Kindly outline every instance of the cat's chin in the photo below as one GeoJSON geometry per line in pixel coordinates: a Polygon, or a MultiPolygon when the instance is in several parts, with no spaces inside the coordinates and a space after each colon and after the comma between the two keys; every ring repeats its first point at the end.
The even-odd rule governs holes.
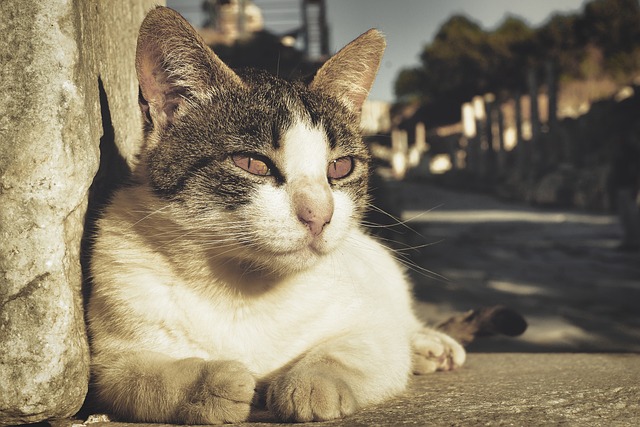
{"type": "Polygon", "coordinates": [[[325,248],[319,249],[310,245],[305,247],[289,251],[269,252],[265,253],[264,259],[264,263],[265,268],[273,270],[275,272],[299,272],[310,268],[316,264],[322,257],[326,256],[328,252],[325,248]]]}
{"type": "Polygon", "coordinates": [[[262,270],[277,274],[290,274],[300,272],[308,269],[314,266],[324,257],[333,251],[331,247],[313,242],[312,243],[291,248],[284,249],[280,248],[262,248],[257,250],[254,248],[245,253],[243,257],[245,262],[248,262],[255,266],[259,266],[262,270]]]}

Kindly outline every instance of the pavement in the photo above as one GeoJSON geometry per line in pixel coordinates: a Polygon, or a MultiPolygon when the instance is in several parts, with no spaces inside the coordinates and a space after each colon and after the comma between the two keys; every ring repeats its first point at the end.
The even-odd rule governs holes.
{"type": "Polygon", "coordinates": [[[618,250],[621,240],[621,228],[616,216],[573,211],[544,209],[506,202],[487,195],[451,191],[427,184],[407,183],[388,190],[395,198],[392,204],[404,222],[385,234],[398,242],[394,246],[409,267],[415,286],[418,313],[426,322],[437,323],[452,314],[484,306],[505,305],[523,314],[530,326],[520,338],[491,338],[478,341],[470,346],[470,351],[545,352],[569,351],[576,352],[640,352],[640,252],[626,252],[618,250]]]}
{"type": "MultiPolygon", "coordinates": [[[[471,353],[464,368],[454,371],[413,377],[406,393],[383,404],[367,408],[345,419],[325,422],[298,424],[302,426],[482,426],[640,426],[640,355],[635,354],[513,353],[471,353]]],[[[85,423],[67,420],[63,422],[53,423],[53,427],[143,427],[152,425],[103,422],[85,423]]],[[[266,413],[253,414],[252,421],[236,426],[286,426],[271,419],[266,413]]]]}
{"type": "MultiPolygon", "coordinates": [[[[640,254],[618,251],[622,231],[615,216],[569,211],[548,210],[508,203],[489,196],[456,192],[421,183],[407,183],[401,186],[390,184],[385,208],[402,218],[403,224],[381,229],[385,238],[394,238],[397,256],[407,264],[415,285],[416,311],[423,320],[435,324],[454,314],[481,307],[502,304],[520,312],[528,322],[528,330],[518,338],[497,337],[483,338],[469,345],[468,361],[461,370],[412,378],[406,394],[380,405],[365,409],[346,419],[312,424],[316,426],[524,426],[551,425],[584,426],[640,426],[640,254]]],[[[245,426],[279,426],[267,413],[257,411],[245,426]]],[[[90,425],[76,419],[50,423],[55,427],[90,425]]],[[[129,427],[133,424],[102,422],[98,418],[93,427],[129,427]]]]}

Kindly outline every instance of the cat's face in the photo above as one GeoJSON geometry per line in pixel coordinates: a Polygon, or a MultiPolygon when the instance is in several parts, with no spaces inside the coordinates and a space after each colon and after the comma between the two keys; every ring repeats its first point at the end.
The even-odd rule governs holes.
{"type": "MultiPolygon", "coordinates": [[[[290,83],[262,73],[247,73],[240,76],[227,68],[205,46],[185,53],[185,40],[176,40],[179,49],[161,43],[171,37],[155,34],[144,39],[144,23],[137,57],[142,96],[142,109],[147,120],[146,149],[143,155],[149,185],[155,194],[167,202],[174,219],[185,231],[182,238],[198,242],[216,258],[223,260],[236,259],[248,266],[277,272],[303,269],[311,265],[320,257],[334,251],[357,225],[365,209],[368,171],[368,153],[359,133],[359,108],[368,88],[358,81],[329,88],[326,80],[336,79],[335,70],[322,68],[317,75],[330,73],[328,77],[314,80],[309,87],[299,83],[290,83]],[[355,90],[353,97],[341,101],[335,90],[348,96],[351,89],[355,90]],[[192,63],[185,69],[185,55],[192,63]]],[[[173,37],[198,41],[195,36],[182,28],[174,28],[173,37]]],[[[174,15],[162,16],[166,29],[166,19],[175,20],[174,15]]],[[[375,75],[377,63],[368,66],[375,75]]],[[[345,64],[333,64],[338,69],[345,64]]]]}
{"type": "Polygon", "coordinates": [[[174,219],[187,229],[195,231],[187,237],[199,239],[215,253],[223,252],[263,266],[302,268],[338,246],[350,228],[356,226],[366,206],[366,190],[368,170],[368,153],[361,139],[354,115],[339,103],[303,87],[262,75],[244,78],[246,86],[234,89],[212,99],[196,100],[183,108],[180,119],[162,132],[159,143],[150,149],[146,157],[151,188],[158,195],[172,204],[174,219]]]}

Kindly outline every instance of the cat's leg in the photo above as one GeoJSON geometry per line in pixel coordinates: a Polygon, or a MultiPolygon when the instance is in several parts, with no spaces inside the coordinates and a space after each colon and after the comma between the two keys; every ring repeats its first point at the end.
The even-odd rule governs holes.
{"type": "Polygon", "coordinates": [[[461,366],[464,362],[466,358],[466,353],[463,347],[459,343],[449,336],[439,331],[425,327],[415,333],[412,338],[413,364],[413,370],[414,374],[425,374],[437,371],[445,371],[454,369],[461,366]]]}
{"type": "Polygon", "coordinates": [[[367,342],[343,338],[339,340],[329,341],[307,353],[273,378],[267,390],[266,400],[268,409],[280,420],[298,422],[321,421],[339,418],[349,415],[366,405],[379,402],[402,391],[406,386],[410,371],[410,349],[408,345],[394,347],[393,342],[388,346],[373,338],[367,342]]]}
{"type": "Polygon", "coordinates": [[[235,361],[207,361],[195,358],[177,360],[153,353],[125,353],[116,357],[98,358],[98,363],[95,367],[97,392],[99,400],[116,416],[126,420],[146,422],[197,424],[214,424],[245,421],[248,417],[255,388],[255,379],[244,365],[235,361]]]}

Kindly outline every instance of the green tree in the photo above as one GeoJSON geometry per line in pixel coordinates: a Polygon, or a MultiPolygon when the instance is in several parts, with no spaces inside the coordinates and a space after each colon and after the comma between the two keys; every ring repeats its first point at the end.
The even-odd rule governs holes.
{"type": "Polygon", "coordinates": [[[583,12],[563,15],[554,15],[546,24],[536,29],[531,28],[521,18],[508,16],[495,31],[486,32],[475,22],[464,16],[454,16],[442,25],[431,44],[425,46],[420,55],[421,65],[415,68],[402,70],[395,83],[396,94],[401,101],[420,100],[423,104],[422,110],[434,113],[432,117],[436,122],[459,119],[460,105],[476,95],[493,92],[499,96],[517,90],[525,90],[525,74],[527,69],[533,67],[541,72],[549,61],[553,62],[557,71],[565,78],[576,79],[599,77],[606,75],[625,81],[640,70],[640,3],[636,0],[593,0],[586,4],[583,12]]]}
{"type": "Polygon", "coordinates": [[[536,32],[536,42],[538,46],[540,57],[553,60],[561,72],[573,78],[581,77],[580,65],[585,55],[584,49],[584,45],[578,36],[578,32],[577,28],[579,15],[575,14],[564,15],[556,14],[548,22],[536,32]]]}
{"type": "MultiPolygon", "coordinates": [[[[464,16],[457,15],[449,19],[440,29],[431,44],[426,46],[420,56],[421,67],[403,70],[396,81],[395,86],[396,95],[405,101],[417,99],[428,105],[436,105],[435,114],[444,117],[457,114],[461,103],[477,93],[486,90],[489,75],[491,52],[487,33],[476,23],[464,16]]],[[[434,118],[440,120],[439,116],[434,118]]]]}
{"type": "Polygon", "coordinates": [[[519,90],[523,90],[523,70],[534,64],[535,60],[538,56],[539,48],[535,39],[535,32],[523,19],[513,16],[508,16],[496,30],[489,34],[489,41],[493,55],[492,63],[490,71],[491,75],[490,82],[488,89],[495,92],[519,90]]]}
{"type": "Polygon", "coordinates": [[[478,24],[467,17],[456,15],[443,24],[430,45],[425,46],[420,56],[421,67],[402,70],[395,83],[395,92],[401,101],[420,100],[431,114],[430,118],[437,122],[442,121],[456,120],[460,113],[460,105],[476,95],[503,88],[512,88],[522,82],[522,66],[526,61],[527,55],[534,47],[532,30],[520,18],[510,17],[493,33],[486,32],[478,24]]]}
{"type": "Polygon", "coordinates": [[[435,38],[433,43],[425,48],[420,57],[426,73],[429,92],[438,98],[447,95],[457,100],[464,99],[470,93],[477,93],[486,89],[491,60],[492,51],[488,41],[488,36],[477,23],[464,16],[454,16],[442,26],[435,38]]]}
{"type": "Polygon", "coordinates": [[[420,101],[428,102],[429,98],[426,92],[426,76],[423,68],[419,67],[410,68],[402,69],[395,81],[394,86],[395,95],[405,102],[420,101]]]}
{"type": "Polygon", "coordinates": [[[577,30],[583,45],[594,45],[601,49],[605,60],[605,70],[612,74],[623,76],[637,69],[640,65],[639,57],[640,49],[640,3],[636,0],[595,0],[586,4],[584,12],[577,22],[577,30]]]}

